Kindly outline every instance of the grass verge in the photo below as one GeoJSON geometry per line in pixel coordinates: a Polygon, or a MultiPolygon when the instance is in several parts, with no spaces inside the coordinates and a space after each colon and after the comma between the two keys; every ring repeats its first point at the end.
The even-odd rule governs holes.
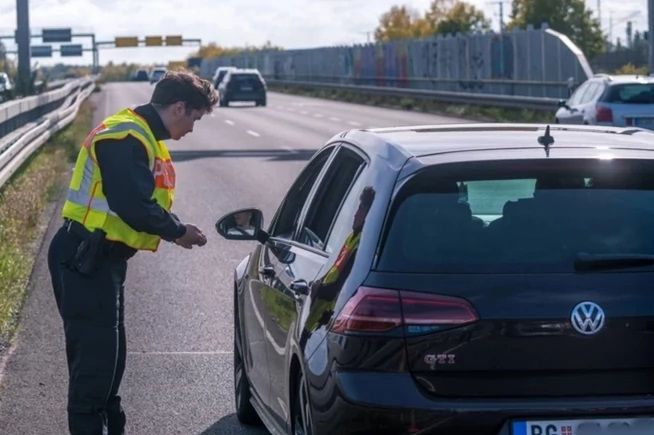
{"type": "Polygon", "coordinates": [[[307,88],[269,85],[269,89],[277,92],[314,97],[403,110],[409,110],[446,116],[458,117],[485,122],[503,122],[548,123],[554,122],[554,112],[523,109],[502,108],[445,103],[431,100],[399,97],[376,96],[351,91],[323,89],[319,90],[307,88]]]}
{"type": "Polygon", "coordinates": [[[70,163],[76,156],[78,147],[91,127],[93,110],[92,102],[87,101],[82,104],[75,121],[51,138],[40,150],[33,154],[23,166],[0,191],[0,351],[8,345],[14,334],[25,297],[27,285],[34,263],[36,253],[46,229],[44,222],[44,212],[49,204],[56,200],[68,181],[70,163]]]}

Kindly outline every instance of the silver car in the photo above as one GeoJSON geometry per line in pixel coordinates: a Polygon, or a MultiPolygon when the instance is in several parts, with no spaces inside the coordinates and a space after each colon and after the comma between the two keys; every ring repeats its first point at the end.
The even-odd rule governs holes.
{"type": "Polygon", "coordinates": [[[632,126],[654,130],[654,76],[622,75],[612,75],[599,74],[583,83],[570,97],[567,101],[561,99],[556,115],[556,122],[564,124],[583,124],[617,126],[621,127],[632,126]]]}

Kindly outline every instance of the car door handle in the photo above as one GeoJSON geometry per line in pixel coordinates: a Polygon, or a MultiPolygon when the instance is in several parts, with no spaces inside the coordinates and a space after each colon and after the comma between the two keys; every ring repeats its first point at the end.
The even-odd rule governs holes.
{"type": "Polygon", "coordinates": [[[275,270],[273,266],[263,266],[259,269],[259,273],[264,276],[267,277],[274,277],[275,275],[275,270]]]}
{"type": "Polygon", "coordinates": [[[304,279],[300,279],[293,281],[290,285],[290,289],[294,291],[296,294],[301,295],[307,295],[308,293],[309,287],[307,283],[304,279]]]}

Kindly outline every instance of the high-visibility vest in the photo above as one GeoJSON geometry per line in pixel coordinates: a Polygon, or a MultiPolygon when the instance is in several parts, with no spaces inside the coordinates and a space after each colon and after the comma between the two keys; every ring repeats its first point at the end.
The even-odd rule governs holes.
{"type": "MultiPolygon", "coordinates": [[[[104,193],[101,174],[97,161],[95,146],[98,141],[109,139],[114,140],[121,140],[130,135],[139,140],[147,151],[148,163],[153,175],[155,187],[151,198],[165,210],[170,211],[174,200],[175,173],[168,149],[163,141],[157,141],[151,129],[145,120],[131,109],[125,109],[107,118],[89,133],[81,147],[72,176],[66,201],[62,213],[63,217],[81,223],[89,232],[99,228],[105,232],[107,240],[121,242],[134,249],[156,251],[160,241],[159,236],[137,231],[132,228],[110,209],[104,193]]],[[[103,146],[112,146],[109,142],[103,146]]]]}
{"type": "Polygon", "coordinates": [[[340,251],[334,264],[330,269],[322,280],[322,284],[326,285],[334,283],[339,277],[346,263],[354,251],[358,248],[361,236],[361,231],[354,232],[354,231],[349,234],[340,251]]]}

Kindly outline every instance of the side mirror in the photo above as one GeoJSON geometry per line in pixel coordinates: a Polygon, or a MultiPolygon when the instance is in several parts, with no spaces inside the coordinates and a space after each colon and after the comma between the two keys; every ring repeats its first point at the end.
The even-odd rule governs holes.
{"type": "Polygon", "coordinates": [[[560,107],[568,108],[567,104],[567,100],[562,99],[558,101],[557,105],[560,107]]]}
{"type": "Polygon", "coordinates": [[[268,234],[262,229],[263,221],[263,213],[257,209],[252,208],[250,209],[243,209],[232,212],[222,217],[216,222],[215,227],[218,234],[229,240],[256,240],[265,243],[268,239],[268,234]]]}

